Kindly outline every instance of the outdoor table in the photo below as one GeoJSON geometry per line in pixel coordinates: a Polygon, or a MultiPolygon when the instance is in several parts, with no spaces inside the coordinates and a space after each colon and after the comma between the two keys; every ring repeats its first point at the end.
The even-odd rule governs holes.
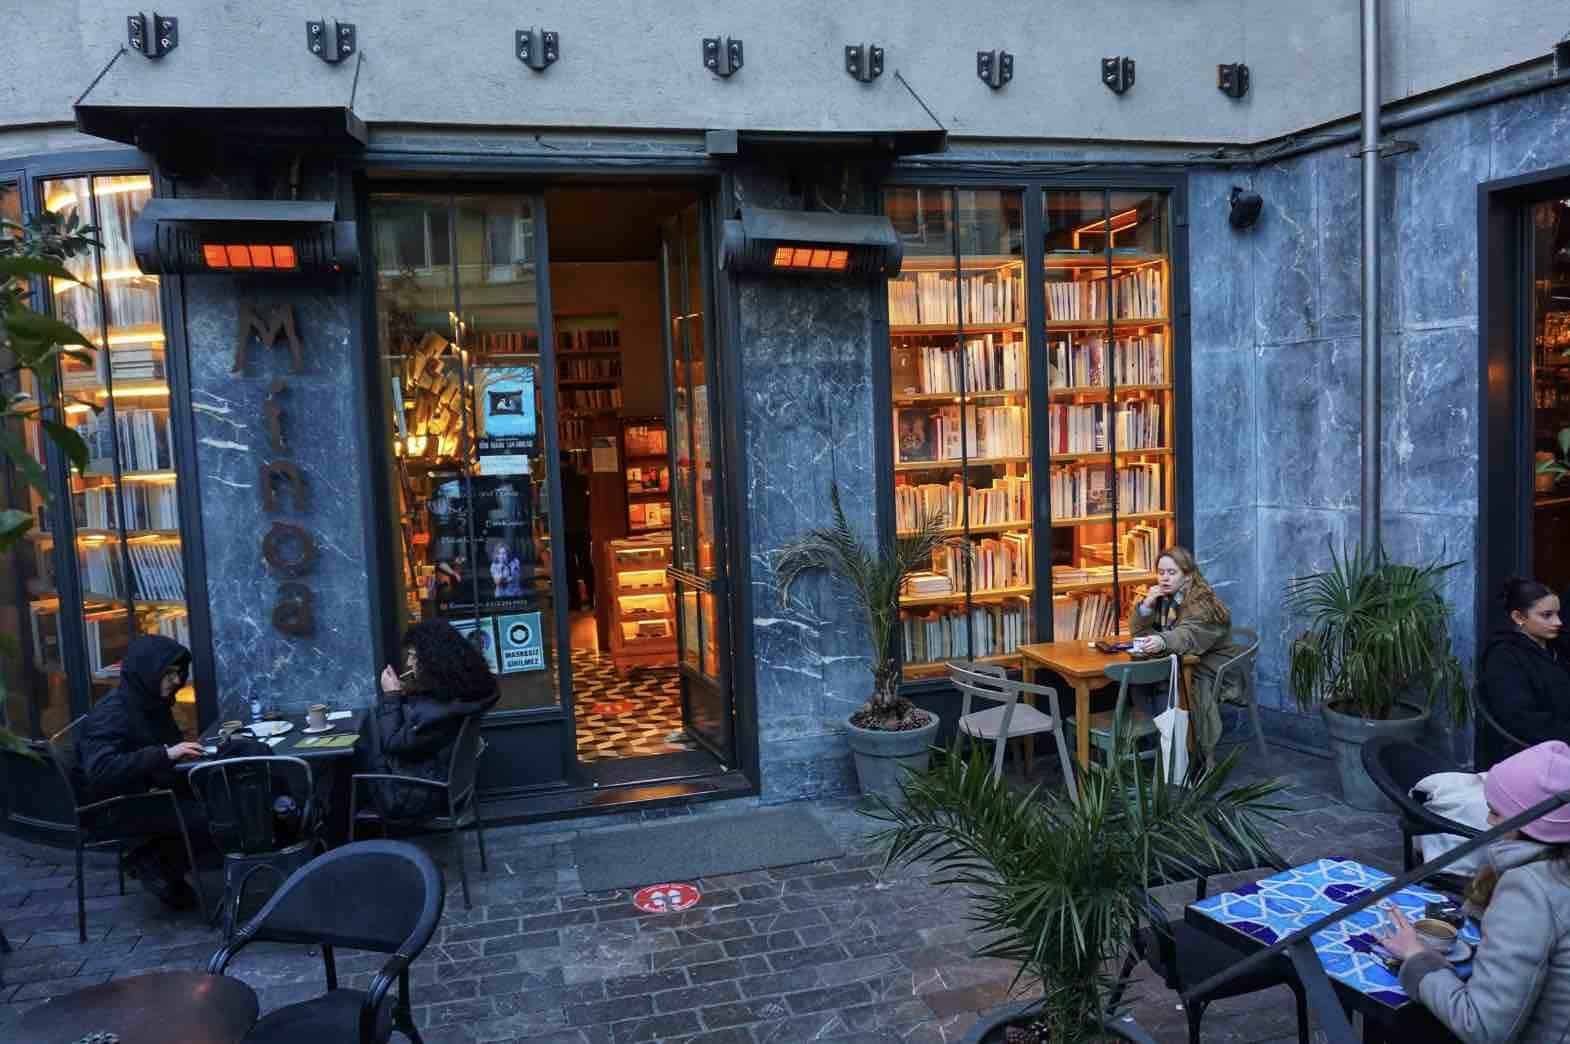
{"type": "MultiPolygon", "coordinates": [[[[1090,754],[1090,709],[1092,692],[1111,683],[1105,668],[1116,664],[1134,662],[1139,659],[1127,653],[1105,653],[1086,640],[1022,644],[1018,648],[1022,657],[1025,680],[1034,683],[1037,669],[1051,670],[1063,678],[1072,688],[1075,696],[1076,756],[1082,770],[1088,767],[1090,754]]],[[[1198,661],[1198,657],[1184,657],[1179,705],[1187,708],[1186,693],[1191,684],[1193,667],[1198,661]]],[[[1104,641],[1125,641],[1125,637],[1119,636],[1104,641]]]]}
{"type": "MultiPolygon", "coordinates": [[[[1325,858],[1189,904],[1185,911],[1185,923],[1247,953],[1259,950],[1393,880],[1391,875],[1351,860],[1325,858]]],[[[1364,1014],[1364,1041],[1452,1040],[1447,1030],[1403,990],[1375,936],[1387,928],[1386,916],[1376,907],[1353,915],[1312,937],[1313,947],[1345,1008],[1364,1014]]],[[[1449,901],[1440,893],[1410,885],[1389,898],[1410,921],[1424,916],[1427,902],[1449,901]]],[[[1481,939],[1476,921],[1468,920],[1459,936],[1474,947],[1481,939]]],[[[1470,976],[1471,964],[1469,960],[1453,966],[1462,978],[1470,976]]]]}
{"type": "Polygon", "coordinates": [[[21,1044],[70,1044],[93,1033],[114,1033],[123,1044],[237,1044],[258,1019],[258,998],[249,986],[234,978],[187,970],[154,973],[114,980],[46,1001],[23,1016],[19,1027],[21,1044]]]}

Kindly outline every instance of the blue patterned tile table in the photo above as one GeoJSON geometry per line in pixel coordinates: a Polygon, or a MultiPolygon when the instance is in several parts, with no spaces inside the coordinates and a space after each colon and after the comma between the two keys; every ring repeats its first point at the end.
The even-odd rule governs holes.
{"type": "MultiPolygon", "coordinates": [[[[1188,905],[1184,919],[1193,927],[1247,950],[1264,948],[1392,880],[1392,875],[1353,861],[1327,858],[1303,865],[1188,905]]],[[[1374,937],[1388,926],[1378,906],[1353,915],[1312,936],[1313,946],[1338,993],[1366,1015],[1386,1023],[1411,1004],[1374,937]]],[[[1425,903],[1446,899],[1439,893],[1409,885],[1389,898],[1410,920],[1424,915],[1425,903]]],[[[1480,940],[1476,922],[1468,920],[1460,938],[1474,945],[1480,940]]],[[[1464,978],[1470,973],[1470,963],[1462,962],[1455,967],[1464,978]]]]}

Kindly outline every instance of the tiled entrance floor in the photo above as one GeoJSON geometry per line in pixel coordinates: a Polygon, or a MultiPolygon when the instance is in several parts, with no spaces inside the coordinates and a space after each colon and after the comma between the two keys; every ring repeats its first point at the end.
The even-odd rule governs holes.
{"type": "Polygon", "coordinates": [[[682,717],[679,674],[676,666],[635,668],[623,676],[616,671],[609,655],[575,648],[572,655],[577,754],[581,763],[697,750],[697,745],[685,735],[682,717]]]}
{"type": "MultiPolygon", "coordinates": [[[[539,1044],[610,1044],[647,1040],[745,1044],[956,1040],[982,1011],[1003,999],[1013,968],[974,958],[963,898],[933,885],[919,868],[879,880],[879,858],[863,837],[868,825],[849,800],[813,802],[813,810],[848,850],[842,859],[702,880],[703,903],[682,915],[640,915],[625,893],[584,895],[573,850],[578,831],[626,824],[633,816],[503,828],[490,832],[490,872],[475,878],[475,909],[465,912],[453,873],[444,923],[412,973],[416,1016],[427,1042],[530,1041],[539,1044]]],[[[156,968],[201,968],[220,940],[192,915],[170,915],[139,891],[119,898],[108,866],[90,870],[89,944],[76,943],[69,856],[0,838],[0,920],[16,951],[0,958],[0,1037],[38,999],[156,968]]],[[[1289,813],[1275,835],[1283,854],[1295,862],[1332,852],[1390,868],[1400,859],[1393,818],[1355,811],[1337,802],[1331,763],[1275,748],[1266,765],[1250,750],[1246,774],[1284,774],[1292,780],[1289,813]]],[[[233,970],[258,990],[263,1011],[322,990],[321,959],[301,950],[256,946],[239,959],[233,970]]],[[[1282,990],[1215,1004],[1205,1018],[1206,1042],[1295,1040],[1287,993],[1282,990]]],[[[1132,1012],[1161,1041],[1185,1040],[1184,1019],[1173,995],[1146,979],[1132,1012]]],[[[350,985],[363,986],[382,958],[347,954],[338,962],[350,985]]],[[[734,803],[715,803],[666,814],[717,815],[744,811],[734,803]]],[[[431,851],[446,860],[445,843],[431,842],[431,851]]]]}

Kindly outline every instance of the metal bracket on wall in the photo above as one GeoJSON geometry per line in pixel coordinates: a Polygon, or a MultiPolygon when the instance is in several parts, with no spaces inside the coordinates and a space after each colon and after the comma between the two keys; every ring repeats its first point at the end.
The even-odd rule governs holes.
{"type": "Polygon", "coordinates": [[[1555,43],[1552,49],[1553,67],[1552,76],[1555,81],[1570,77],[1570,34],[1566,37],[1555,43]]]}
{"type": "Polygon", "coordinates": [[[1414,141],[1402,139],[1391,139],[1380,144],[1373,149],[1366,149],[1360,146],[1348,151],[1347,158],[1359,159],[1368,151],[1375,151],[1381,159],[1388,158],[1420,150],[1420,146],[1414,141]]]}
{"type": "Polygon", "coordinates": [[[977,76],[993,90],[999,89],[1012,79],[1013,72],[1014,56],[1005,50],[977,51],[977,76]]]}
{"type": "Polygon", "coordinates": [[[1249,89],[1250,81],[1249,67],[1244,62],[1217,65],[1217,88],[1232,99],[1239,99],[1246,95],[1249,89]]]}
{"type": "Polygon", "coordinates": [[[703,64],[710,71],[723,78],[728,78],[743,66],[743,40],[726,37],[709,37],[703,39],[703,64]]]}
{"type": "Polygon", "coordinates": [[[519,60],[535,71],[542,71],[559,59],[559,33],[532,27],[526,30],[517,30],[516,35],[516,53],[519,60]]]}
{"type": "Polygon", "coordinates": [[[327,19],[307,21],[307,43],[309,51],[328,64],[336,64],[356,52],[356,26],[352,23],[341,23],[334,20],[329,32],[327,19]]]}
{"type": "Polygon", "coordinates": [[[1103,57],[1101,64],[1101,81],[1116,94],[1121,95],[1134,85],[1136,68],[1134,59],[1123,56],[1103,57]]]}
{"type": "Polygon", "coordinates": [[[159,59],[178,46],[178,18],[170,16],[164,16],[155,11],[150,20],[140,12],[127,17],[128,47],[150,59],[159,59]]]}
{"type": "Polygon", "coordinates": [[[882,74],[884,62],[884,48],[866,43],[865,45],[846,45],[845,52],[846,70],[851,77],[863,83],[870,83],[882,74]]]}

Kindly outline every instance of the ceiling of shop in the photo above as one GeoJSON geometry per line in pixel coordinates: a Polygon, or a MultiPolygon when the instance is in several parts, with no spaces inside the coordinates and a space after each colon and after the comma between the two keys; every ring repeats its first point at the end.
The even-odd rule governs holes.
{"type": "Polygon", "coordinates": [[[674,214],[697,198],[694,192],[676,189],[604,188],[548,190],[546,197],[551,261],[611,261],[654,260],[658,257],[660,219],[674,214]]]}

